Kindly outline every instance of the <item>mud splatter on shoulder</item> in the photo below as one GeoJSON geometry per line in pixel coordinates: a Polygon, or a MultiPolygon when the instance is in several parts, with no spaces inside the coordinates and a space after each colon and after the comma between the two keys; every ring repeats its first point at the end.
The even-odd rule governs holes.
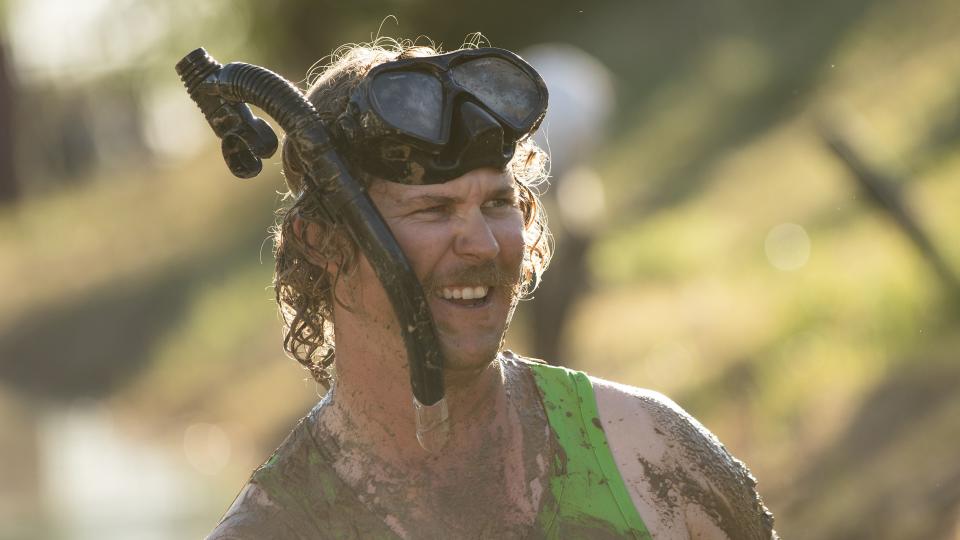
{"type": "Polygon", "coordinates": [[[671,451],[663,463],[652,463],[642,457],[638,457],[654,496],[670,514],[681,511],[684,504],[697,504],[729,538],[747,540],[776,538],[773,528],[773,516],[764,505],[758,493],[756,480],[744,463],[732,456],[722,443],[702,425],[683,411],[655,397],[643,397],[644,407],[653,417],[657,433],[663,434],[671,451]]]}

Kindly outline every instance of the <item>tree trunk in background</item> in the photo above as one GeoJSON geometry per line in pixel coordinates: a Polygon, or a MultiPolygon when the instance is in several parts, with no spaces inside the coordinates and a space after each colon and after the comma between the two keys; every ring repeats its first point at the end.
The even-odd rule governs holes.
{"type": "Polygon", "coordinates": [[[572,307],[589,285],[589,270],[584,259],[593,239],[570,234],[558,239],[557,250],[549,268],[536,292],[531,305],[533,314],[531,323],[533,355],[554,365],[566,365],[569,360],[563,349],[563,334],[572,307]]]}
{"type": "Polygon", "coordinates": [[[14,131],[13,127],[14,119],[14,88],[11,72],[7,62],[6,47],[4,42],[0,40],[0,205],[11,203],[19,197],[20,191],[18,182],[15,174],[14,159],[14,131]]]}

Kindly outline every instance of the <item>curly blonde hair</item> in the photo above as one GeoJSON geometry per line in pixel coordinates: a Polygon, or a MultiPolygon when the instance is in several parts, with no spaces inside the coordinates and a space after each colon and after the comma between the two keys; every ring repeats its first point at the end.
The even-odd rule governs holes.
{"type": "MultiPolygon", "coordinates": [[[[354,267],[359,253],[343,226],[329,221],[321,208],[320,201],[304,177],[304,169],[291,145],[284,141],[282,152],[283,173],[289,190],[284,197],[288,203],[277,211],[277,223],[273,230],[275,262],[274,289],[284,328],[283,346],[286,352],[308,369],[315,380],[328,388],[333,379],[332,367],[334,361],[333,314],[334,290],[341,273],[354,267]],[[320,235],[317,245],[310,245],[293,229],[297,218],[319,225],[320,235]],[[306,256],[311,252],[330,262],[335,272],[311,263],[306,256]]],[[[439,48],[381,37],[373,43],[343,46],[332,55],[330,63],[318,73],[308,77],[309,87],[306,95],[327,125],[331,125],[346,108],[350,95],[369,71],[377,65],[394,60],[440,54],[439,48]]],[[[552,253],[552,241],[539,195],[539,186],[547,179],[547,154],[528,138],[518,143],[514,158],[508,166],[517,184],[519,202],[523,215],[525,247],[521,288],[521,298],[532,293],[549,263],[552,253]]],[[[369,188],[372,178],[359,171],[351,171],[357,180],[369,188]]],[[[479,43],[475,40],[463,48],[475,48],[479,43]]]]}

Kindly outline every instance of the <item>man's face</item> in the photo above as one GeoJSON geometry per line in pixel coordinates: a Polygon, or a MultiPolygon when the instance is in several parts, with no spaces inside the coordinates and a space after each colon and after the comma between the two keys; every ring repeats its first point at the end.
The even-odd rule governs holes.
{"type": "MultiPolygon", "coordinates": [[[[448,370],[473,370],[489,363],[497,353],[516,303],[524,250],[523,215],[518,205],[515,183],[511,175],[484,167],[442,184],[416,186],[385,182],[375,183],[370,190],[371,196],[410,262],[427,295],[448,370]]],[[[378,314],[392,313],[392,309],[369,263],[364,258],[359,269],[349,280],[351,288],[361,288],[360,309],[375,316],[370,321],[384,321],[378,314]]]]}

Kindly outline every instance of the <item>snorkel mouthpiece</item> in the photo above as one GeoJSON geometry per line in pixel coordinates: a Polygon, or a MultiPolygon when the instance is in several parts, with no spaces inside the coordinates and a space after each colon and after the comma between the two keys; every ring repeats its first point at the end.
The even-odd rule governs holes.
{"type": "Polygon", "coordinates": [[[416,431],[416,437],[421,447],[431,453],[437,453],[445,447],[448,440],[450,428],[449,415],[446,399],[442,399],[432,405],[423,405],[414,396],[413,401],[415,411],[416,431]]]}

